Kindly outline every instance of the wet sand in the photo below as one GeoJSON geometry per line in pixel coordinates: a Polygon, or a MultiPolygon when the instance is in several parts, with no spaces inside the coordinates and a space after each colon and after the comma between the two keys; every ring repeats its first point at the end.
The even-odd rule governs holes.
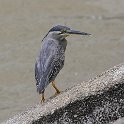
{"type": "MultiPolygon", "coordinates": [[[[41,40],[51,27],[57,24],[63,24],[78,30],[87,32],[92,34],[92,36],[72,36],[68,37],[68,44],[66,54],[66,59],[64,67],[56,79],[57,85],[62,91],[80,82],[88,80],[98,74],[113,66],[124,62],[124,0],[108,0],[101,1],[95,0],[79,0],[75,2],[75,0],[65,0],[61,1],[53,0],[52,1],[46,0],[37,0],[33,1],[27,0],[28,1],[22,0],[11,0],[11,2],[8,0],[0,0],[0,122],[18,113],[35,104],[39,102],[39,97],[36,92],[34,76],[34,65],[36,56],[40,48],[41,40]]],[[[54,90],[49,86],[46,90],[45,95],[48,99],[52,93],[54,95],[54,90]]]]}

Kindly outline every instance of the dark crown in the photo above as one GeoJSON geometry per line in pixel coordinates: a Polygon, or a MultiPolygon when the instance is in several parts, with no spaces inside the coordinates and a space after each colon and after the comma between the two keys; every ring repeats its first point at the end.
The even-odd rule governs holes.
{"type": "Polygon", "coordinates": [[[60,25],[56,25],[58,26],[55,26],[49,30],[49,32],[56,31],[66,30],[70,30],[70,28],[65,26],[60,25]]]}

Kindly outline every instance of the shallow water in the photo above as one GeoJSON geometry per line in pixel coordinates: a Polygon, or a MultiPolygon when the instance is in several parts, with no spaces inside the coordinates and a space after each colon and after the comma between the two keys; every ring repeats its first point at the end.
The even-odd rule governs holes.
{"type": "MultiPolygon", "coordinates": [[[[34,65],[36,56],[40,48],[40,44],[42,39],[49,29],[54,25],[59,24],[63,24],[78,30],[87,32],[92,34],[92,36],[72,36],[68,37],[68,44],[66,54],[66,59],[64,67],[56,79],[57,85],[62,91],[78,83],[88,80],[93,77],[111,67],[120,63],[124,62],[124,0],[106,0],[102,1],[94,0],[78,0],[76,3],[75,0],[68,0],[68,2],[65,0],[61,1],[53,0],[52,1],[46,0],[37,0],[33,1],[27,0],[11,0],[11,2],[8,0],[0,0],[0,66],[0,122],[12,116],[17,113],[22,111],[31,106],[39,102],[39,97],[36,92],[34,76],[34,65]]],[[[46,89],[45,96],[48,98],[52,94],[54,94],[54,90],[50,86],[46,89]]]]}

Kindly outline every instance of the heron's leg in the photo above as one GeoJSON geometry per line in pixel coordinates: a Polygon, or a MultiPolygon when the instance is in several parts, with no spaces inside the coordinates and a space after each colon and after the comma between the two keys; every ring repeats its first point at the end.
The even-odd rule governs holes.
{"type": "Polygon", "coordinates": [[[40,95],[41,98],[40,99],[42,104],[45,100],[44,94],[44,90],[40,95]]]}
{"type": "Polygon", "coordinates": [[[55,85],[55,81],[52,81],[52,85],[55,89],[56,91],[55,95],[59,94],[60,92],[60,91],[55,85]]]}

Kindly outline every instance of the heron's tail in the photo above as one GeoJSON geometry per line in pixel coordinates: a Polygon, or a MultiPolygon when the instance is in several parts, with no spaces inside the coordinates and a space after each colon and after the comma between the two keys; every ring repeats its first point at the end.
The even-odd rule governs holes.
{"type": "Polygon", "coordinates": [[[46,90],[39,85],[41,84],[36,84],[37,92],[40,94],[44,92],[46,90]]]}
{"type": "Polygon", "coordinates": [[[39,85],[36,85],[37,91],[39,94],[39,85]]]}

